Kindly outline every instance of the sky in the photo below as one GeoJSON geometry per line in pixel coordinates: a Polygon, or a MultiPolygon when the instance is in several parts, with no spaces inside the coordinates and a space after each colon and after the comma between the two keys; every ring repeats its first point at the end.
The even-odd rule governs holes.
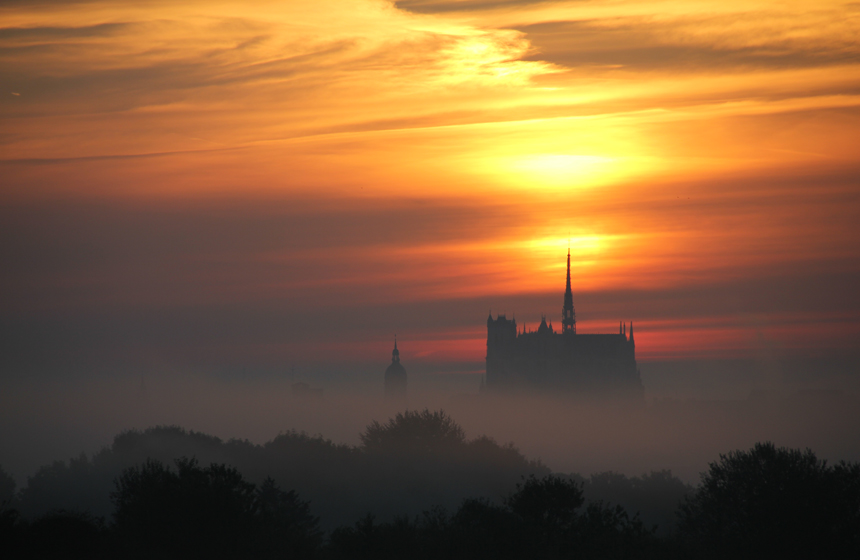
{"type": "Polygon", "coordinates": [[[559,323],[568,248],[579,332],[616,332],[620,321],[634,322],[639,363],[723,359],[808,359],[856,354],[860,323],[860,3],[836,1],[713,1],[319,0],[314,2],[150,1],[10,1],[0,5],[0,317],[2,382],[92,375],[97,372],[185,370],[234,378],[302,371],[312,377],[329,368],[371,363],[384,368],[396,333],[405,365],[432,373],[479,375],[484,362],[487,312],[515,315],[519,325],[537,326],[542,314],[559,323]]]}

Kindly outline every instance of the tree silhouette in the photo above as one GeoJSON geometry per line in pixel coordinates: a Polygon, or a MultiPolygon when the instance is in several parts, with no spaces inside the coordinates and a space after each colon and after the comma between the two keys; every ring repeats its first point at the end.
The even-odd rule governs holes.
{"type": "Polygon", "coordinates": [[[13,499],[15,495],[16,483],[14,479],[0,466],[0,511],[11,507],[13,499]]]}
{"type": "Polygon", "coordinates": [[[86,513],[61,510],[36,518],[26,529],[21,549],[21,557],[42,558],[90,558],[94,560],[111,557],[107,532],[102,519],[94,517],[86,513]]]}
{"type": "Polygon", "coordinates": [[[532,476],[517,486],[517,490],[506,499],[505,503],[512,513],[519,518],[525,535],[520,538],[530,543],[530,548],[541,557],[551,558],[560,556],[573,545],[575,526],[578,518],[577,511],[584,503],[581,486],[573,481],[556,476],[550,475],[540,479],[532,476]]]}
{"type": "Polygon", "coordinates": [[[527,524],[539,527],[548,532],[560,534],[570,530],[574,526],[577,516],[576,512],[584,503],[581,486],[569,480],[554,475],[550,475],[541,479],[531,476],[522,483],[517,485],[517,489],[505,502],[512,512],[524,520],[527,524]]]}
{"type": "Polygon", "coordinates": [[[509,491],[524,474],[549,474],[549,469],[538,462],[530,462],[512,445],[502,446],[486,436],[467,441],[462,427],[443,411],[426,410],[401,412],[383,424],[376,421],[370,423],[361,435],[362,445],[359,465],[368,489],[373,490],[363,501],[368,505],[367,509],[386,521],[399,514],[415,514],[437,505],[452,510],[469,497],[486,496],[497,499],[509,491]]]}
{"type": "Polygon", "coordinates": [[[15,495],[16,484],[13,478],[0,467],[0,542],[6,550],[18,550],[20,541],[20,517],[19,513],[13,506],[15,495]]]}
{"type": "Polygon", "coordinates": [[[383,425],[374,420],[360,436],[364,450],[371,453],[390,452],[428,453],[460,447],[465,443],[465,433],[455,421],[443,411],[430,411],[426,408],[423,412],[409,411],[399,413],[383,425]]]}
{"type": "Polygon", "coordinates": [[[580,484],[558,476],[548,476],[543,478],[529,477],[500,506],[485,499],[466,499],[451,518],[441,509],[428,510],[414,520],[401,516],[388,523],[378,523],[373,516],[367,516],[351,527],[339,528],[332,533],[328,550],[330,558],[371,559],[431,559],[444,558],[471,560],[617,558],[652,558],[654,540],[637,520],[629,518],[623,508],[611,508],[592,503],[582,513],[583,499],[580,484]]]}
{"type": "Polygon", "coordinates": [[[750,558],[773,557],[845,557],[860,552],[860,469],[857,464],[826,465],[826,461],[818,460],[813,452],[779,448],[768,442],[756,444],[750,451],[736,451],[720,456],[720,460],[711,464],[696,493],[682,505],[680,529],[690,542],[721,557],[750,558]]]}
{"type": "Polygon", "coordinates": [[[322,541],[322,534],[319,528],[319,519],[311,514],[310,505],[306,502],[301,501],[295,491],[286,492],[280,489],[271,478],[267,478],[256,492],[257,505],[253,552],[253,558],[309,558],[314,556],[322,541]]]}
{"type": "Polygon", "coordinates": [[[679,504],[689,495],[693,493],[694,488],[673,475],[670,471],[665,470],[629,477],[620,473],[609,471],[593,474],[587,479],[583,479],[583,492],[587,502],[606,502],[623,506],[629,515],[639,514],[641,520],[646,527],[655,528],[656,534],[666,537],[675,533],[677,526],[677,512],[679,504]]]}
{"type": "Polygon", "coordinates": [[[113,478],[119,473],[112,473],[105,477],[88,458],[85,454],[81,453],[78,457],[73,457],[66,461],[55,461],[38,469],[34,475],[28,478],[27,486],[20,493],[20,508],[23,515],[31,517],[49,512],[62,510],[71,511],[85,511],[106,516],[109,512],[108,496],[113,478]],[[106,507],[99,507],[101,501],[106,507]]]}
{"type": "Polygon", "coordinates": [[[257,558],[280,557],[288,553],[294,557],[312,557],[319,543],[317,520],[310,515],[308,505],[299,501],[294,492],[282,492],[271,480],[267,480],[259,491],[234,468],[215,464],[202,469],[193,458],[176,460],[176,472],[156,461],[148,461],[141,466],[126,469],[116,482],[116,491],[111,495],[116,507],[114,518],[116,531],[127,547],[127,553],[143,557],[178,558],[198,557],[215,558],[257,558]]]}
{"type": "Polygon", "coordinates": [[[650,558],[668,558],[667,552],[654,537],[654,531],[646,528],[636,514],[631,518],[621,505],[612,506],[601,502],[594,502],[589,504],[577,520],[572,550],[567,553],[573,558],[627,559],[650,558]]]}
{"type": "Polygon", "coordinates": [[[530,477],[517,486],[517,490],[506,499],[505,503],[512,513],[522,521],[523,535],[519,538],[528,544],[528,550],[539,558],[633,558],[648,557],[654,542],[652,532],[646,529],[635,515],[632,519],[621,505],[610,506],[600,502],[589,503],[584,511],[580,511],[584,503],[582,484],[567,478],[552,475],[542,478],[530,477]]]}
{"type": "Polygon", "coordinates": [[[456,558],[505,560],[509,559],[530,557],[529,552],[531,548],[524,537],[521,519],[510,511],[508,507],[494,504],[485,499],[470,499],[464,501],[451,520],[450,536],[452,549],[456,558]]]}
{"type": "Polygon", "coordinates": [[[395,418],[385,424],[374,423],[368,426],[369,448],[336,444],[322,437],[289,431],[260,446],[244,440],[223,440],[174,426],[164,426],[123,432],[114,438],[112,445],[89,457],[82,455],[69,461],[58,461],[40,468],[29,480],[15,506],[25,518],[31,518],[61,509],[87,511],[97,516],[110,517],[115,509],[109,494],[115,489],[114,482],[128,468],[143,465],[150,457],[173,469],[174,460],[183,457],[196,457],[201,465],[226,464],[234,467],[249,481],[261,486],[269,475],[285,488],[300,488],[302,498],[312,500],[315,515],[321,516],[321,526],[328,531],[353,522],[370,511],[387,521],[400,514],[413,516],[436,505],[453,510],[466,498],[477,496],[499,497],[510,491],[524,474],[549,474],[549,469],[537,461],[529,461],[512,444],[500,445],[487,436],[464,441],[461,428],[442,412],[409,412],[401,418],[418,419],[418,430],[407,429],[395,418]],[[403,439],[414,444],[399,445],[403,439]]]}

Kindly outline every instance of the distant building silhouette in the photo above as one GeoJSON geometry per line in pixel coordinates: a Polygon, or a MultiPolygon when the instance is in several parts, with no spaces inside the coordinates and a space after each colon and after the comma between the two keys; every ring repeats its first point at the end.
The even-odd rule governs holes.
{"type": "Polygon", "coordinates": [[[310,387],[306,382],[299,382],[291,385],[292,395],[297,398],[321,398],[323,394],[323,389],[310,387]]]}
{"type": "Polygon", "coordinates": [[[397,345],[396,336],[395,341],[394,348],[392,352],[392,362],[385,371],[384,382],[384,391],[386,398],[393,399],[405,398],[407,386],[407,374],[405,369],[400,362],[400,354],[397,345]]]}
{"type": "Polygon", "coordinates": [[[570,252],[567,253],[567,279],[562,312],[562,330],[558,334],[543,316],[537,331],[518,331],[515,318],[508,321],[505,315],[499,315],[494,320],[491,313],[486,323],[488,331],[486,363],[486,380],[483,388],[490,391],[505,390],[540,390],[598,395],[642,397],[644,391],[635,359],[635,346],[632,321],[628,339],[626,325],[620,324],[618,334],[578,334],[571,288],[570,267],[570,252]]]}

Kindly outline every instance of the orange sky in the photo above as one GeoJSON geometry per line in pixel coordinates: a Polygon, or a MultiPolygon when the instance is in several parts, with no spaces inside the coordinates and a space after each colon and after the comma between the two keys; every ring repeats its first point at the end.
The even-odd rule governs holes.
{"type": "Polygon", "coordinates": [[[242,362],[385,358],[393,331],[403,337],[405,360],[482,361],[487,308],[531,322],[560,315],[567,244],[572,252],[575,303],[581,332],[613,331],[620,320],[635,320],[640,359],[755,356],[767,353],[854,351],[860,334],[860,259],[860,3],[832,1],[681,1],[349,0],[305,2],[12,2],[0,6],[0,196],[4,327],[16,356],[7,367],[21,367],[46,343],[68,362],[99,353],[99,339],[120,355],[158,354],[166,362],[218,347],[242,362]]]}

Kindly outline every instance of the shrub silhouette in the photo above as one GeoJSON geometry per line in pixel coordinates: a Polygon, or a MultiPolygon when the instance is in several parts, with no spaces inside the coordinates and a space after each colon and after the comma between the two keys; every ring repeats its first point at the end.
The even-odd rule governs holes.
{"type": "Polygon", "coordinates": [[[775,447],[772,443],[758,443],[749,451],[736,451],[720,456],[720,460],[711,464],[696,493],[682,505],[680,529],[691,543],[720,557],[750,558],[773,557],[848,557],[860,553],[860,465],[846,463],[830,466],[817,458],[813,452],[775,447]]]}

